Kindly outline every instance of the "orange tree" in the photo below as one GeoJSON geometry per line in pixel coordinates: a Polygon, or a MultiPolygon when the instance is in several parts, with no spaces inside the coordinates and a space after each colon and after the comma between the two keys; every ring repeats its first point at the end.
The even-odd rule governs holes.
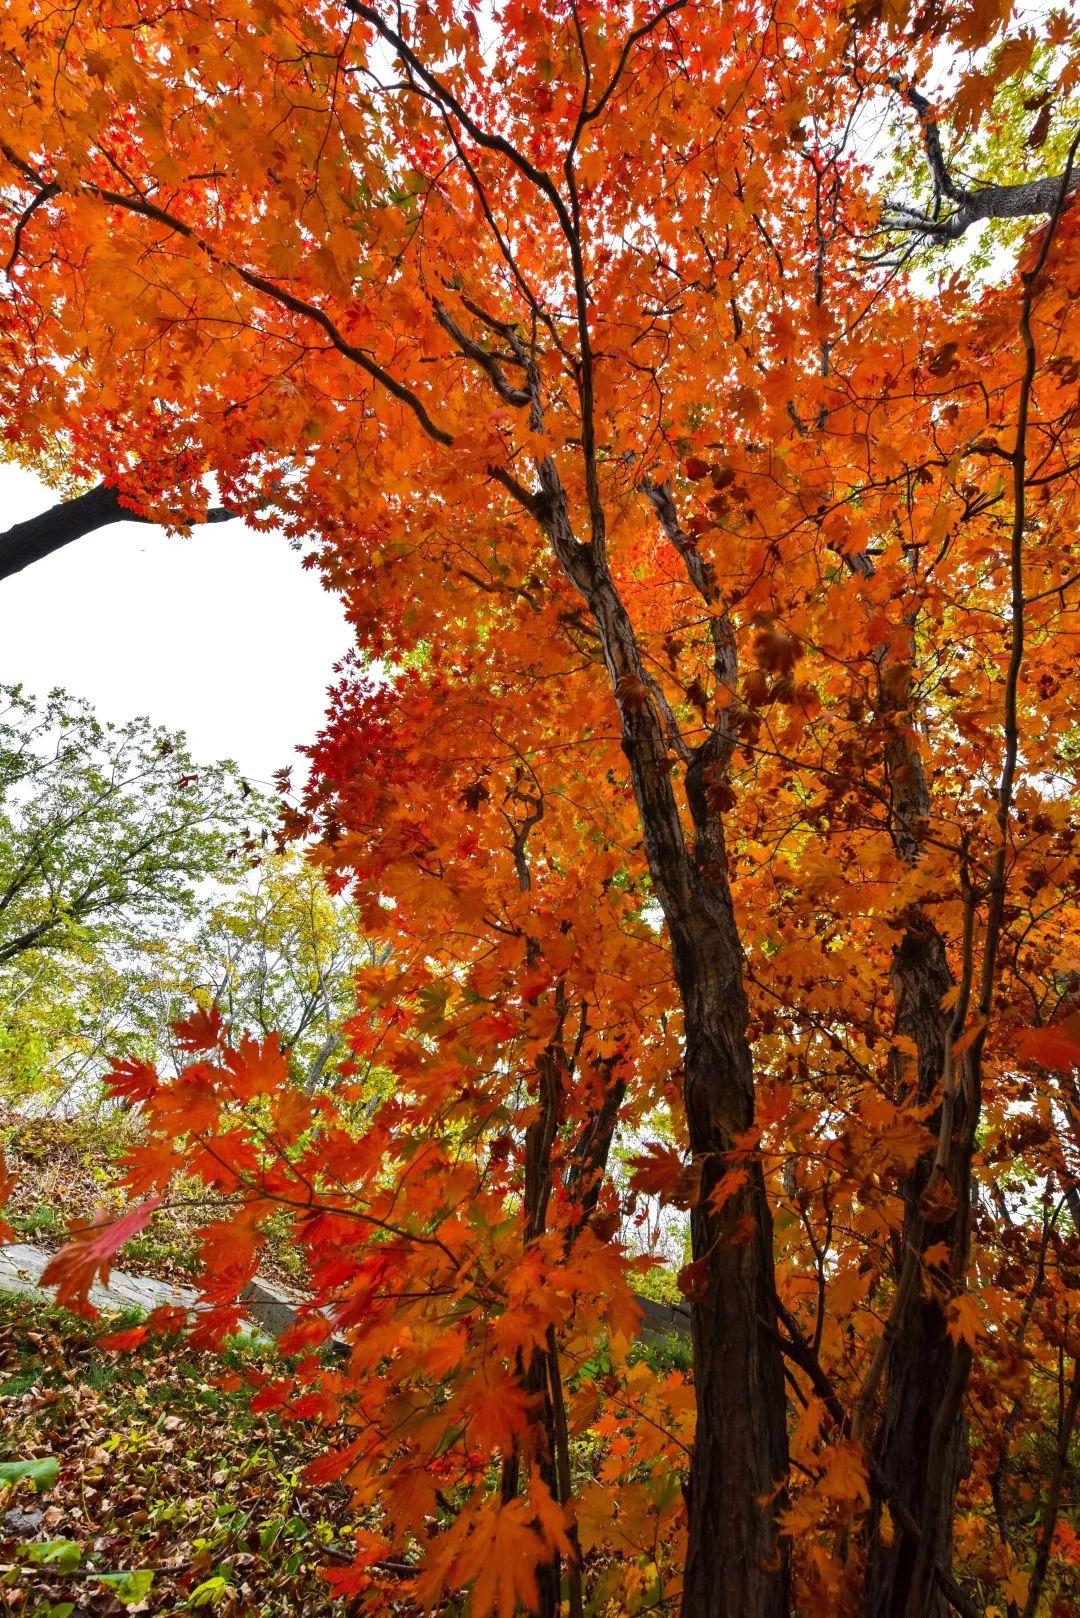
{"type": "Polygon", "coordinates": [[[52,1272],[73,1300],[183,1167],[232,1201],[206,1232],[203,1335],[229,1329],[271,1210],[289,1209],[310,1270],[313,1308],[291,1337],[298,1367],[258,1398],[338,1434],[312,1476],[345,1478],[368,1516],[340,1585],[379,1611],[389,1546],[406,1547],[414,1599],[431,1605],[465,1589],[472,1613],[674,1610],[693,1618],[1071,1611],[1076,1598],[1071,1446],[1080,1393],[1076,1331],[1076,725],[1078,268],[1068,19],[1041,15],[1038,37],[1004,6],[507,4],[499,7],[87,0],[69,11],[22,0],[3,19],[4,407],[15,454],[61,456],[103,521],[124,507],[180,524],[205,518],[210,474],[225,508],[314,541],[327,581],[346,598],[360,655],[337,689],[297,826],[393,953],[361,978],[352,1077],[333,1097],[296,1094],[275,1045],[232,1044],[215,1017],[185,1026],[192,1062],[176,1082],[129,1063],[113,1082],[148,1122],[125,1179],[142,1203],[117,1227],[80,1234],[52,1272]],[[634,1261],[620,1237],[644,1193],[690,1209],[693,1383],[631,1363],[634,1261]],[[1011,220],[1018,265],[986,285],[955,271],[921,295],[937,248],[987,219],[1011,220]],[[890,108],[906,124],[922,190],[882,207],[871,157],[890,108]],[[961,179],[964,141],[1014,150],[1022,119],[1031,173],[961,179]],[[638,1143],[628,1187],[608,1163],[620,1128],[638,1143]],[[946,55],[956,64],[939,106],[921,88],[946,55]],[[332,1318],[349,1353],[319,1360],[332,1318]]]}

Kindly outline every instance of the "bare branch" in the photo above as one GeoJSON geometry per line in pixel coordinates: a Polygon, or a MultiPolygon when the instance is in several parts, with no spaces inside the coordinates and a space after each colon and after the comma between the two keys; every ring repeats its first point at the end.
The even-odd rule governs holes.
{"type": "MultiPolygon", "coordinates": [[[[155,520],[123,505],[118,488],[102,484],[72,499],[60,502],[39,515],[13,525],[0,533],[0,579],[9,577],[87,534],[116,522],[126,521],[144,523],[155,520]]],[[[209,509],[202,522],[214,524],[230,520],[238,514],[223,507],[209,509]]]]}

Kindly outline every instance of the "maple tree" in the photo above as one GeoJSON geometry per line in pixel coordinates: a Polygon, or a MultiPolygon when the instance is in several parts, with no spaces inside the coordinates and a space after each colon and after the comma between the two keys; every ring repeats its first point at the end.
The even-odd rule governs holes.
{"type": "MultiPolygon", "coordinates": [[[[288,1343],[300,1358],[258,1401],[340,1435],[310,1477],[346,1479],[366,1519],[340,1587],[379,1611],[388,1546],[414,1556],[420,1606],[467,1588],[473,1614],[676,1608],[688,1617],[1072,1611],[1078,1586],[1070,1455],[1078,1409],[1076,752],[1078,351],[1075,42],[1063,11],[1027,23],[1006,4],[508,4],[498,7],[88,0],[69,12],[22,0],[0,22],[8,245],[1,400],[17,454],[51,454],[143,515],[186,524],[222,507],[312,541],[358,637],[292,827],[319,835],[318,860],[393,954],[361,973],[352,1083],[313,1097],[290,1085],[285,1054],[200,1013],[179,1030],[192,1061],[173,1081],[132,1059],[112,1079],[149,1129],[125,1176],[133,1197],[162,1196],[180,1167],[235,1203],[207,1227],[200,1342],[235,1325],[268,1213],[292,1208],[313,1306],[288,1343]],[[646,1193],[690,1211],[693,1378],[657,1374],[630,1356],[637,1268],[618,1235],[646,1193]],[[1016,263],[989,278],[952,270],[921,290],[932,252],[987,219],[1011,222],[1016,263]],[[869,134],[894,109],[924,190],[883,204],[869,134]],[[1033,173],[972,181],[964,150],[1016,149],[1019,119],[1033,173]],[[609,1162],[617,1130],[645,1141],[625,1190],[609,1162]],[[955,64],[936,104],[926,89],[944,55],[955,64]],[[333,1323],[348,1356],[319,1358],[333,1323]]],[[[77,1302],[108,1251],[100,1230],[79,1234],[54,1276],[77,1302]]]]}

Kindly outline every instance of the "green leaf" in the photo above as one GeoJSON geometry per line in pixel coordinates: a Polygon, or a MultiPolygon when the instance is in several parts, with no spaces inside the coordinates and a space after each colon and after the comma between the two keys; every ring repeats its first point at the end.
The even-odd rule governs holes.
{"type": "Polygon", "coordinates": [[[144,1600],[152,1585],[154,1577],[153,1570],[137,1570],[124,1573],[95,1575],[99,1580],[111,1588],[115,1596],[123,1605],[134,1606],[144,1600]]]}
{"type": "Polygon", "coordinates": [[[0,1463],[0,1484],[10,1484],[25,1478],[30,1479],[39,1493],[43,1492],[55,1486],[59,1473],[59,1462],[54,1456],[47,1456],[23,1461],[4,1462],[0,1463]]]}
{"type": "Polygon", "coordinates": [[[264,1555],[274,1546],[285,1527],[285,1520],[279,1518],[268,1521],[260,1531],[260,1550],[264,1555]]]}
{"type": "Polygon", "coordinates": [[[458,1439],[464,1430],[464,1423],[457,1423],[449,1426],[444,1432],[434,1452],[436,1457],[440,1457],[446,1453],[458,1439]]]}
{"type": "Polygon", "coordinates": [[[63,1539],[59,1540],[32,1543],[25,1548],[29,1561],[34,1564],[54,1566],[64,1572],[68,1572],[79,1566],[82,1558],[82,1548],[74,1541],[63,1539]]]}
{"type": "Polygon", "coordinates": [[[230,1587],[227,1580],[222,1575],[215,1575],[200,1583],[191,1593],[188,1600],[188,1606],[197,1608],[214,1604],[229,1592],[230,1587]]]}

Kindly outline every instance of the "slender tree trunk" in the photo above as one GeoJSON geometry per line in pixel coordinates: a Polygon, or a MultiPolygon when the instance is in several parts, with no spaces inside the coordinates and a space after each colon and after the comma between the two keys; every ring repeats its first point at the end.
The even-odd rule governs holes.
{"type": "MultiPolygon", "coordinates": [[[[578,544],[570,524],[565,493],[552,459],[539,464],[543,520],[562,566],[593,614],[616,703],[652,880],[665,917],[684,1014],[684,1086],[690,1147],[702,1164],[701,1196],[691,1220],[693,1256],[702,1273],[691,1313],[697,1422],[688,1489],[688,1544],[682,1618],[789,1618],[789,1550],[776,1529],[776,1504],[787,1478],[786,1396],[776,1315],[771,1225],[761,1172],[752,1168],[745,1186],[716,1211],[709,1196],[730,1165],[726,1156],[754,1120],[754,1089],[741,942],[732,904],[722,820],[708,785],[729,762],[734,740],[725,710],[707,741],[691,751],[681,744],[694,847],[673,786],[671,749],[681,746],[659,688],[648,676],[628,613],[611,576],[601,544],[578,544]]],[[[680,527],[667,489],[646,490],[693,583],[710,605],[716,677],[733,690],[738,675],[733,632],[714,585],[680,527]]]]}
{"type": "MultiPolygon", "coordinates": [[[[961,1409],[948,1395],[956,1351],[946,1329],[944,1298],[931,1293],[923,1276],[918,1277],[897,1325],[886,1372],[883,1413],[874,1444],[874,1459],[898,1502],[922,1526],[931,1479],[940,1493],[930,1545],[922,1553],[948,1573],[951,1568],[955,1496],[966,1467],[967,1432],[961,1409]]],[[[915,1047],[914,1079],[902,1053],[893,1056],[893,1095],[897,1105],[922,1106],[940,1091],[945,1071],[947,1035],[951,1014],[944,1001],[955,985],[942,936],[923,909],[911,912],[891,967],[895,1030],[915,1047]]],[[[944,1181],[931,1182],[941,1115],[937,1110],[926,1120],[933,1140],[903,1182],[904,1216],[897,1274],[902,1273],[906,1254],[942,1243],[961,1264],[967,1251],[971,1156],[963,1144],[967,1134],[961,1103],[944,1181]]],[[[891,829],[899,854],[912,866],[921,856],[930,806],[929,788],[919,748],[906,709],[911,691],[906,680],[892,712],[886,712],[885,773],[891,800],[891,829]]],[[[905,1618],[911,1598],[919,1547],[898,1528],[890,1545],[881,1535],[879,1514],[872,1518],[865,1598],[865,1618],[905,1618]]],[[[923,1618],[946,1618],[950,1607],[936,1586],[929,1587],[923,1618]]]]}
{"type": "MultiPolygon", "coordinates": [[[[941,1471],[944,1510],[940,1513],[932,1558],[945,1572],[951,1568],[953,1505],[966,1465],[967,1430],[959,1409],[935,1440],[935,1421],[945,1402],[956,1350],[947,1334],[943,1301],[916,1287],[893,1340],[885,1386],[884,1409],[875,1444],[875,1459],[898,1499],[917,1523],[923,1519],[927,1482],[934,1470],[932,1450],[944,1444],[941,1471]]],[[[923,1103],[941,1083],[945,1058],[946,1017],[941,1000],[954,986],[941,937],[928,921],[922,930],[908,929],[894,959],[892,982],[896,1005],[896,1031],[913,1041],[917,1050],[917,1085],[909,1101],[923,1103]]],[[[952,1153],[946,1192],[938,1192],[929,1210],[924,1199],[930,1181],[933,1149],[917,1161],[902,1187],[905,1209],[900,1260],[913,1242],[922,1253],[931,1245],[944,1244],[952,1253],[966,1246],[969,1188],[966,1164],[952,1153]]],[[[905,1618],[918,1547],[899,1529],[888,1546],[873,1521],[866,1594],[866,1618],[905,1618]]],[[[938,1590],[931,1591],[925,1618],[946,1618],[950,1607],[938,1590]]],[[[927,1121],[936,1137],[939,1114],[927,1121]]]]}
{"type": "Polygon", "coordinates": [[[698,1426],[687,1492],[689,1537],[682,1610],[684,1618],[780,1618],[788,1612],[787,1549],[778,1540],[773,1507],[787,1474],[786,1401],[782,1367],[770,1325],[774,1315],[772,1229],[762,1175],[754,1164],[745,1188],[714,1213],[708,1198],[725,1169],[734,1134],[749,1127],[753,1117],[752,1067],[745,1035],[746,1002],[734,961],[725,961],[714,938],[695,950],[679,947],[677,969],[686,1009],[685,1093],[691,1147],[705,1158],[699,1202],[691,1214],[692,1254],[707,1272],[690,1305],[698,1426]]]}
{"type": "Polygon", "coordinates": [[[722,824],[709,808],[703,783],[712,762],[707,751],[687,771],[687,794],[696,833],[694,856],[701,888],[697,911],[671,924],[676,976],[684,1008],[686,1035],[684,1088],[691,1150],[703,1163],[700,1196],[691,1216],[692,1253],[706,1272],[690,1303],[698,1426],[688,1487],[689,1541],[682,1610],[683,1618],[782,1618],[789,1610],[788,1546],[778,1538],[774,1511],[787,1479],[787,1412],[782,1360],[776,1343],[772,1225],[760,1166],[751,1164],[746,1185],[715,1211],[709,1199],[727,1169],[735,1139],[752,1125],[754,1114],[753,1062],[747,1035],[748,1010],[743,977],[743,956],[729,887],[722,824]]]}

